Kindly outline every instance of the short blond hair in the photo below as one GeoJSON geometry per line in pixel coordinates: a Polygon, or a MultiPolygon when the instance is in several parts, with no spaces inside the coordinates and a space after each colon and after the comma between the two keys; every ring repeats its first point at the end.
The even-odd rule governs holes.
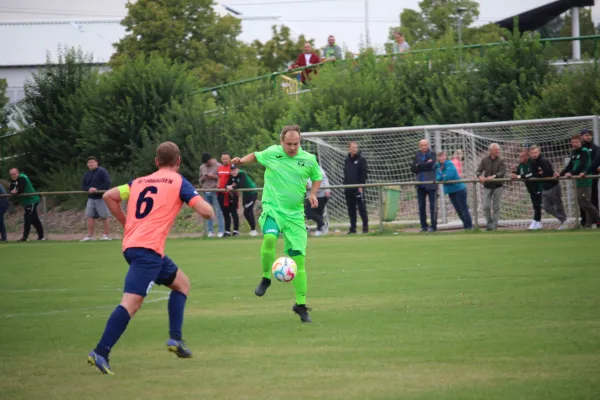
{"type": "Polygon", "coordinates": [[[172,142],[168,141],[160,144],[157,148],[156,153],[157,165],[160,167],[170,166],[168,167],[176,166],[178,160],[180,156],[180,151],[178,146],[172,142]]]}
{"type": "Polygon", "coordinates": [[[285,140],[285,137],[288,132],[292,131],[296,131],[299,135],[301,138],[301,134],[300,127],[297,125],[286,125],[282,130],[280,136],[280,140],[285,140]]]}

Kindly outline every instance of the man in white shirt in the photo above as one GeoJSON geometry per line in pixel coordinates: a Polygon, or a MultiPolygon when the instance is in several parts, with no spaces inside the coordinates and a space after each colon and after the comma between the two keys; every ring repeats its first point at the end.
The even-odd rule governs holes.
{"type": "Polygon", "coordinates": [[[403,34],[399,32],[395,32],[394,35],[395,41],[393,45],[393,54],[397,54],[409,51],[410,50],[410,46],[405,40],[405,38],[403,34]]]}

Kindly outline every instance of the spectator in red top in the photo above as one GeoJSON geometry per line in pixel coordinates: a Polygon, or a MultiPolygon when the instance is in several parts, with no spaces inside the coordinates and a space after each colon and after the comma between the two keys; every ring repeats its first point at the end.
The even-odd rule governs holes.
{"type": "MultiPolygon", "coordinates": [[[[219,192],[217,197],[225,222],[225,231],[223,237],[227,237],[231,236],[231,219],[233,215],[230,205],[230,201],[229,194],[225,192],[219,192]]],[[[218,189],[225,189],[230,176],[231,166],[231,162],[230,164],[231,157],[228,152],[223,152],[221,156],[221,166],[217,169],[218,177],[218,189]]],[[[237,210],[235,210],[235,219],[237,216],[237,210]]]]}
{"type": "Polygon", "coordinates": [[[457,170],[459,177],[463,177],[462,169],[463,167],[462,161],[463,159],[463,153],[461,149],[458,149],[454,151],[453,155],[452,160],[451,160],[457,170]]]}
{"type": "MultiPolygon", "coordinates": [[[[321,63],[320,57],[312,51],[312,46],[308,41],[304,45],[304,49],[302,53],[298,56],[296,62],[292,67],[292,69],[302,67],[308,66],[321,63]]],[[[316,73],[315,69],[306,69],[302,70],[301,77],[301,82],[305,83],[311,73],[316,73]]]]}

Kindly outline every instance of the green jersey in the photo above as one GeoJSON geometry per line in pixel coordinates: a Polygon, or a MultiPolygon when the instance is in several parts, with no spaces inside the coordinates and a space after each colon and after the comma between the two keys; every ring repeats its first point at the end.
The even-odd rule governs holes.
{"type": "Polygon", "coordinates": [[[321,170],[314,155],[304,151],[300,148],[296,156],[290,157],[285,153],[281,145],[274,145],[263,151],[254,153],[258,162],[266,168],[264,179],[264,186],[262,198],[263,210],[276,212],[286,218],[304,220],[304,200],[306,192],[307,178],[314,182],[323,180],[321,170]]]}
{"type": "MultiPolygon", "coordinates": [[[[520,163],[517,168],[516,173],[522,179],[536,178],[538,176],[534,176],[533,165],[533,159],[529,159],[524,163],[520,163]]],[[[542,192],[542,182],[526,182],[525,184],[529,192],[542,192]]]]}
{"type": "MultiPolygon", "coordinates": [[[[11,183],[10,190],[16,189],[19,194],[26,193],[34,193],[36,192],[34,188],[27,175],[23,173],[20,173],[18,179],[11,183]]],[[[23,196],[18,198],[19,203],[23,205],[30,205],[38,203],[40,200],[40,196],[34,195],[36,196],[23,196]]]]}

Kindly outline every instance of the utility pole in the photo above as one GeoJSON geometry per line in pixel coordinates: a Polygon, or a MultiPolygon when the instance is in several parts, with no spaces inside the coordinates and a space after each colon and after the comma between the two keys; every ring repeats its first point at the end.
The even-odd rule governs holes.
{"type": "MultiPolygon", "coordinates": [[[[572,23],[572,32],[571,37],[579,37],[580,35],[579,7],[574,7],[571,9],[572,23]]],[[[577,40],[572,42],[572,59],[575,61],[581,59],[581,51],[580,42],[581,41],[577,40]]]]}
{"type": "Polygon", "coordinates": [[[365,14],[364,18],[365,30],[365,44],[367,48],[370,47],[369,23],[369,4],[368,0],[365,0],[365,14]]]}

